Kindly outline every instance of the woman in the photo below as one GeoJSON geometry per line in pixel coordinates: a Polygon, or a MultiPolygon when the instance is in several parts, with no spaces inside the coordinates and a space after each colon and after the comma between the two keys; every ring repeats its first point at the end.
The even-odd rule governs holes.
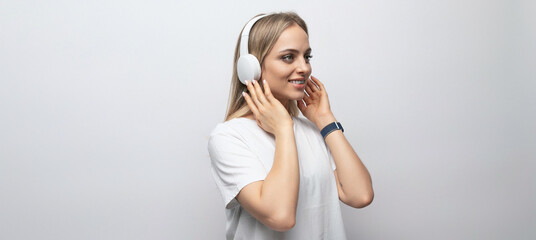
{"type": "MultiPolygon", "coordinates": [[[[346,239],[340,208],[339,200],[352,207],[359,208],[367,206],[373,200],[373,190],[369,173],[345,137],[330,108],[327,93],[322,83],[316,77],[310,77],[312,69],[310,64],[311,52],[308,39],[308,31],[305,23],[296,13],[277,13],[260,17],[251,21],[251,31],[240,37],[236,48],[230,100],[225,123],[218,124],[211,134],[208,146],[212,164],[212,173],[225,201],[227,220],[227,239],[346,239]],[[237,71],[241,40],[248,44],[245,49],[260,62],[260,81],[239,78],[237,71]],[[307,118],[298,117],[299,111],[307,118]]],[[[243,32],[249,31],[246,26],[243,32]]]]}

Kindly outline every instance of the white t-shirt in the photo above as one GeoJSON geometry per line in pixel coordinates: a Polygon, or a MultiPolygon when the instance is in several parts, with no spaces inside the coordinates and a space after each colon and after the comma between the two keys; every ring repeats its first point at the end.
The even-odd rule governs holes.
{"type": "Polygon", "coordinates": [[[226,230],[226,239],[245,239],[249,240],[276,239],[306,239],[310,240],[323,239],[337,240],[346,238],[341,212],[336,183],[334,175],[335,163],[319,131],[313,123],[303,117],[293,117],[295,137],[299,161],[300,183],[295,226],[287,232],[274,231],[257,220],[246,211],[238,202],[235,197],[243,187],[253,182],[265,179],[272,166],[275,150],[275,138],[258,126],[255,120],[244,118],[236,118],[226,122],[218,124],[212,132],[208,144],[208,148],[211,159],[211,170],[216,183],[221,192],[226,206],[225,210],[227,219],[226,230]]]}

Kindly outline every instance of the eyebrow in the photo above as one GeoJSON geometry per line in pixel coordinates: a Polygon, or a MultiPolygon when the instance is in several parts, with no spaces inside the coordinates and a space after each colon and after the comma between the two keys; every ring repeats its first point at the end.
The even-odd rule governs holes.
{"type": "MultiPolygon", "coordinates": [[[[281,51],[280,52],[280,53],[285,52],[293,52],[298,53],[300,52],[296,49],[294,49],[288,48],[290,49],[285,49],[281,51]]],[[[311,52],[312,50],[313,49],[309,48],[304,52],[311,52]]]]}

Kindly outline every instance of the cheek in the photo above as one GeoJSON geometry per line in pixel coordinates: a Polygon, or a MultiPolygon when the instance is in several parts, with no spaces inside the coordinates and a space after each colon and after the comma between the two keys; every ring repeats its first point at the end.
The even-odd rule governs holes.
{"type": "Polygon", "coordinates": [[[262,74],[261,78],[266,79],[269,83],[272,89],[276,92],[280,91],[279,90],[287,87],[288,80],[291,76],[293,72],[291,65],[287,64],[282,61],[266,61],[263,65],[262,74]]]}
{"type": "Polygon", "coordinates": [[[268,79],[267,80],[271,83],[275,83],[275,80],[278,80],[283,77],[284,73],[284,71],[282,71],[282,66],[281,66],[275,62],[271,62],[265,64],[262,69],[262,78],[268,79]]]}
{"type": "Polygon", "coordinates": [[[293,72],[293,70],[289,65],[282,62],[279,63],[275,64],[274,64],[272,69],[273,75],[273,77],[275,77],[281,80],[287,80],[289,77],[293,72]]]}

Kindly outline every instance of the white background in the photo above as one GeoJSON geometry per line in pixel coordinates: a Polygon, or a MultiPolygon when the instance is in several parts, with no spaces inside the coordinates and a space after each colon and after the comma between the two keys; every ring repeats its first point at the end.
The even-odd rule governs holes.
{"type": "Polygon", "coordinates": [[[534,1],[430,0],[384,1],[198,1],[194,3],[174,1],[56,1],[0,0],[0,239],[223,239],[225,230],[224,205],[209,170],[210,162],[206,147],[209,133],[224,117],[230,83],[234,47],[242,26],[257,13],[294,10],[306,20],[310,30],[310,43],[313,49],[313,74],[325,83],[335,115],[345,128],[345,134],[371,172],[376,196],[372,205],[363,209],[342,208],[348,239],[534,239],[536,235],[536,110],[536,6],[534,1]]]}

